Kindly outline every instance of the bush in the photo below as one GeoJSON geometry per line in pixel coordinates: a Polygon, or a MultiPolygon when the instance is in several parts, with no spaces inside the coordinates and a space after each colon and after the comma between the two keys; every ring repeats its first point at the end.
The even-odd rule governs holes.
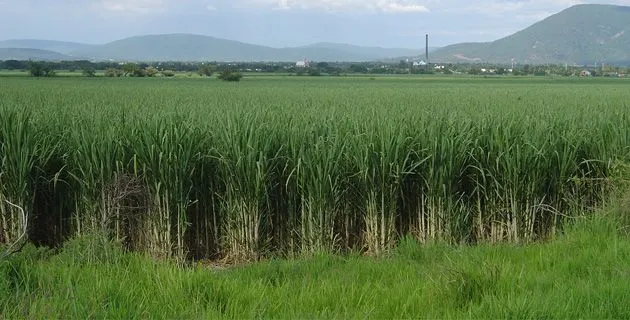
{"type": "Polygon", "coordinates": [[[171,70],[164,70],[161,72],[163,76],[168,77],[173,77],[175,76],[175,72],[171,70]]]}
{"type": "Polygon", "coordinates": [[[225,81],[236,82],[240,81],[243,76],[240,72],[233,72],[229,70],[222,71],[218,78],[225,81]]]}
{"type": "Polygon", "coordinates": [[[134,69],[131,75],[134,77],[143,77],[147,76],[147,73],[145,69],[137,68],[135,69],[134,69]]]}
{"type": "Polygon", "coordinates": [[[105,70],[104,75],[106,77],[120,77],[123,75],[123,71],[118,69],[113,68],[109,68],[105,70]]]}
{"type": "Polygon", "coordinates": [[[89,67],[82,69],[82,74],[86,77],[95,77],[96,73],[96,72],[93,68],[89,67]]]}
{"type": "Polygon", "coordinates": [[[198,73],[201,76],[207,76],[209,77],[213,75],[214,71],[212,66],[204,64],[199,68],[198,73]]]}
{"type": "Polygon", "coordinates": [[[52,67],[42,62],[30,62],[29,65],[29,73],[31,76],[38,77],[51,77],[56,75],[55,71],[52,68],[52,67]]]}
{"type": "Polygon", "coordinates": [[[144,70],[145,75],[148,77],[153,77],[157,75],[158,74],[158,70],[154,67],[150,66],[145,69],[144,70]]]}
{"type": "Polygon", "coordinates": [[[482,73],[481,69],[477,68],[471,68],[468,72],[468,74],[473,75],[478,75],[482,73]]]}

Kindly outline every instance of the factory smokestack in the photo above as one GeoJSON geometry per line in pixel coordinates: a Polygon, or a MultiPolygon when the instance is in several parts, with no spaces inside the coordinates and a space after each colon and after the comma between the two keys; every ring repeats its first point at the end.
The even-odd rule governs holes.
{"type": "Polygon", "coordinates": [[[429,62],[429,35],[427,34],[426,33],[425,51],[425,64],[426,62],[425,68],[428,72],[429,62]]]}

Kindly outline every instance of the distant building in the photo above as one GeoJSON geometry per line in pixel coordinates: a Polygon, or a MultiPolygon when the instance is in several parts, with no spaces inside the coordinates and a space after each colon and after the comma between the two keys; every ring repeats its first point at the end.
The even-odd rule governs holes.
{"type": "Polygon", "coordinates": [[[419,66],[425,66],[428,64],[424,61],[414,61],[413,64],[414,67],[419,66]]]}
{"type": "Polygon", "coordinates": [[[583,70],[580,72],[580,76],[583,77],[589,77],[591,76],[591,72],[588,70],[583,70]]]}
{"type": "Polygon", "coordinates": [[[296,68],[309,68],[310,66],[310,62],[306,60],[296,61],[296,68]]]}

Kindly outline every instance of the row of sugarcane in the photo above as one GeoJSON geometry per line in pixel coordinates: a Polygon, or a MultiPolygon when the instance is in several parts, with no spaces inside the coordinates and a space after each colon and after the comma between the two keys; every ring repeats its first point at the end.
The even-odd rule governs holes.
{"type": "MultiPolygon", "coordinates": [[[[514,114],[466,116],[449,112],[408,112],[386,117],[371,115],[348,115],[280,114],[260,108],[213,113],[204,117],[175,113],[150,116],[122,110],[112,111],[108,118],[93,112],[48,115],[29,109],[4,107],[0,109],[0,199],[12,202],[29,213],[29,239],[38,244],[57,245],[72,237],[97,232],[123,243],[130,249],[162,257],[252,259],[273,255],[296,255],[354,250],[376,255],[389,251],[402,236],[414,236],[419,242],[476,243],[508,241],[525,242],[551,236],[570,219],[591,211],[601,204],[610,188],[610,173],[615,161],[627,159],[630,122],[624,117],[586,112],[570,116],[514,114]]],[[[9,244],[19,236],[20,224],[16,207],[0,204],[1,224],[0,243],[9,244]]]]}

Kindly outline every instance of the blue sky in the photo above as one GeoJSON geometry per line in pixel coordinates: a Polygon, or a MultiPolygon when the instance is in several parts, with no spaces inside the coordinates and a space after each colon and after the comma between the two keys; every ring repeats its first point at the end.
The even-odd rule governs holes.
{"type": "MultiPolygon", "coordinates": [[[[455,0],[64,0],[0,0],[0,40],[21,38],[61,40],[91,43],[103,43],[135,35],[169,33],[194,33],[277,47],[305,45],[317,42],[335,42],[386,47],[424,48],[424,34],[431,34],[431,46],[441,46],[461,42],[491,41],[513,33],[557,12],[579,3],[603,3],[595,1],[557,0],[481,0],[477,1],[455,0]]],[[[630,0],[608,1],[607,4],[630,5],[630,0]]]]}

